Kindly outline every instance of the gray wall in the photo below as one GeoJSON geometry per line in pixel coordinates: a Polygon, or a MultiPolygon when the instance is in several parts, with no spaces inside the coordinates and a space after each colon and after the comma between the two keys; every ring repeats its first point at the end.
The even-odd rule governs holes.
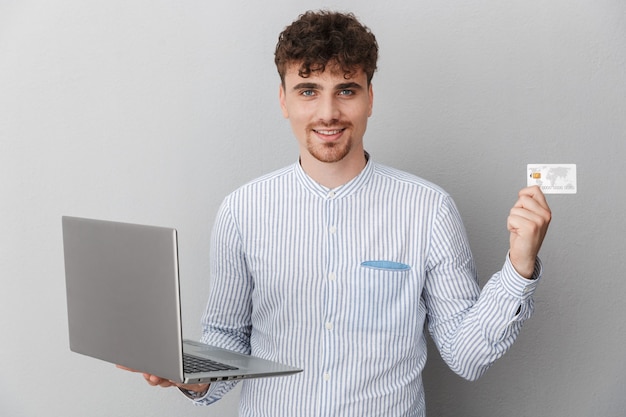
{"type": "Polygon", "coordinates": [[[513,349],[478,382],[468,383],[451,374],[432,350],[425,377],[430,416],[624,416],[626,378],[623,259],[626,254],[625,232],[626,88],[626,4],[621,0],[492,0],[338,1],[269,0],[261,2],[151,1],[0,0],[0,323],[0,416],[236,416],[237,391],[212,408],[193,408],[175,392],[150,388],[140,378],[68,351],[60,222],[63,214],[174,226],[180,231],[185,335],[199,337],[199,318],[208,292],[208,238],[217,206],[226,193],[251,178],[294,161],[298,150],[277,105],[278,83],[272,56],[277,34],[304,9],[326,7],[352,10],[376,32],[381,48],[380,69],[374,79],[375,106],[365,143],[374,158],[437,182],[453,194],[463,214],[483,282],[502,265],[508,243],[505,221],[518,189],[524,186],[526,163],[575,163],[578,167],[578,194],[548,196],[555,217],[541,254],[546,274],[536,296],[536,310],[513,349]]]}

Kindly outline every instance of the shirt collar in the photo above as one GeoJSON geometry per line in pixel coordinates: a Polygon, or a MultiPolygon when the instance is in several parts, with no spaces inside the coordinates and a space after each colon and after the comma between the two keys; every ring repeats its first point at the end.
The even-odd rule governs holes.
{"type": "Polygon", "coordinates": [[[367,161],[363,170],[354,178],[348,182],[335,188],[331,189],[320,184],[315,181],[308,175],[304,171],[299,162],[294,164],[294,171],[300,183],[311,192],[322,198],[331,198],[333,199],[342,198],[353,193],[369,182],[374,170],[374,163],[371,159],[369,153],[365,152],[365,156],[367,161]]]}

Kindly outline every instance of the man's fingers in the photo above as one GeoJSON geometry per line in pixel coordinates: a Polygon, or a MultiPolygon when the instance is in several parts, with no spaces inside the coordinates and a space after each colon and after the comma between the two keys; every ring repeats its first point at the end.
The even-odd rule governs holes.
{"type": "Polygon", "coordinates": [[[518,196],[519,197],[518,202],[519,203],[527,202],[531,201],[535,202],[544,209],[549,210],[549,205],[548,207],[547,201],[544,194],[539,187],[535,185],[536,186],[526,187],[519,191],[518,196]],[[525,197],[531,199],[526,201],[525,197]]]}
{"type": "Polygon", "coordinates": [[[132,372],[139,373],[140,371],[130,368],[127,367],[122,365],[117,364],[116,367],[120,369],[132,372]]]}
{"type": "Polygon", "coordinates": [[[145,380],[147,381],[149,385],[153,386],[170,387],[176,384],[167,379],[161,378],[157,376],[144,373],[143,375],[145,380]]]}
{"type": "Polygon", "coordinates": [[[524,189],[520,191],[518,199],[511,210],[510,215],[519,216],[535,222],[539,222],[541,224],[551,222],[551,211],[543,194],[539,188],[535,186],[524,189]]]}

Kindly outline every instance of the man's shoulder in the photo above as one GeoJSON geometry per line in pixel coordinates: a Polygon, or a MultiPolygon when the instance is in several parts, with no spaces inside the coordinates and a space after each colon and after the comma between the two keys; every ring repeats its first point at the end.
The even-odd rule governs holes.
{"type": "Polygon", "coordinates": [[[417,190],[438,195],[444,197],[448,197],[449,195],[443,188],[436,184],[417,175],[404,170],[377,163],[374,166],[374,172],[379,181],[395,183],[399,186],[409,189],[417,190]]]}

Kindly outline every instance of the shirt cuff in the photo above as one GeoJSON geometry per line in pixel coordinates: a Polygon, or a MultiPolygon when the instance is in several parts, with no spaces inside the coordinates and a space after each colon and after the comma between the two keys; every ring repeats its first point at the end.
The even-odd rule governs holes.
{"type": "Polygon", "coordinates": [[[211,388],[213,384],[211,384],[205,392],[201,393],[194,391],[189,390],[178,387],[180,391],[181,392],[188,398],[194,401],[199,401],[204,399],[208,397],[211,391],[211,388]]]}
{"type": "Polygon", "coordinates": [[[534,293],[542,275],[543,271],[543,266],[541,260],[537,257],[534,268],[534,271],[530,279],[523,277],[517,273],[510,260],[508,252],[507,254],[504,266],[502,270],[501,279],[502,284],[507,293],[524,301],[530,298],[534,293]]]}

